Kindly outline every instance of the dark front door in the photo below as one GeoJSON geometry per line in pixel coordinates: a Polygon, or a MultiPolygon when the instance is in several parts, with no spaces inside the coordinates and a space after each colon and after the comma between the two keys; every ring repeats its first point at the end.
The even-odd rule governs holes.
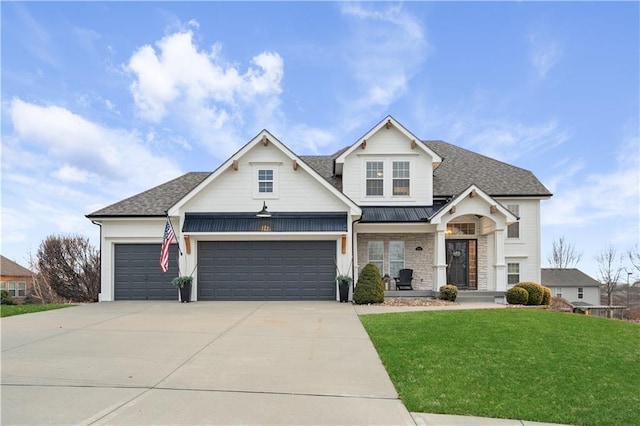
{"type": "Polygon", "coordinates": [[[446,241],[447,282],[447,283],[462,288],[474,289],[477,288],[476,253],[476,240],[470,240],[454,239],[446,241]]]}

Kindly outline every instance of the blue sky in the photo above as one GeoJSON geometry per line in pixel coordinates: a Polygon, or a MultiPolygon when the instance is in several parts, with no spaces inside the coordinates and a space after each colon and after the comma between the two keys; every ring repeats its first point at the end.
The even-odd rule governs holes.
{"type": "Polygon", "coordinates": [[[353,142],[389,113],[422,139],[441,139],[533,171],[555,196],[542,204],[542,255],[545,260],[553,240],[562,235],[585,254],[578,267],[597,278],[595,256],[610,243],[622,253],[638,243],[640,204],[640,84],[639,3],[569,2],[380,3],[94,2],[2,2],[2,254],[24,264],[48,234],[73,233],[89,236],[97,246],[99,231],[84,215],[189,171],[211,171],[264,127],[299,154],[329,154],[353,142]]]}

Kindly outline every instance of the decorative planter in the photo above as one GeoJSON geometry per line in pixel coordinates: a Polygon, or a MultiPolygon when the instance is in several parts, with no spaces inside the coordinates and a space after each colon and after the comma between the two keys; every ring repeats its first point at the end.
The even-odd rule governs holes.
{"type": "Polygon", "coordinates": [[[349,281],[345,280],[340,280],[339,285],[339,298],[341,303],[346,302],[348,302],[349,290],[349,281]]]}
{"type": "Polygon", "coordinates": [[[192,285],[191,283],[186,283],[179,287],[180,293],[180,298],[181,302],[185,303],[189,303],[190,302],[190,298],[192,285]]]}

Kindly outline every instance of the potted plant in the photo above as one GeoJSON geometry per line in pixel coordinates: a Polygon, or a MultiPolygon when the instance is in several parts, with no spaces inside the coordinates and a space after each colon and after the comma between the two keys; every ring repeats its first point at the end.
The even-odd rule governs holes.
{"type": "Polygon", "coordinates": [[[172,284],[177,287],[180,291],[180,298],[181,302],[186,302],[187,304],[190,300],[190,297],[192,285],[193,277],[191,276],[179,276],[172,279],[172,284]]]}
{"type": "Polygon", "coordinates": [[[339,284],[339,290],[340,302],[348,302],[349,290],[349,286],[353,279],[346,275],[337,275],[336,280],[339,284]]]}

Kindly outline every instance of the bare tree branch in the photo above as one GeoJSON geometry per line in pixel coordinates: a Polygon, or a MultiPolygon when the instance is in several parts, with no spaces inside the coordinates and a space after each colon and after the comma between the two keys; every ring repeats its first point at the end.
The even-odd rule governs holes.
{"type": "Polygon", "coordinates": [[[573,244],[565,241],[564,236],[560,236],[558,240],[554,240],[552,244],[552,252],[548,255],[547,259],[551,267],[556,268],[566,268],[575,267],[582,257],[583,253],[582,251],[578,252],[573,244]]]}
{"type": "MultiPolygon", "coordinates": [[[[623,268],[620,263],[621,258],[614,247],[610,245],[601,252],[596,258],[598,265],[599,275],[598,275],[600,282],[604,285],[607,298],[608,305],[611,305],[612,301],[612,296],[618,284],[623,268]]],[[[611,313],[609,310],[609,316],[611,313]]]]}

